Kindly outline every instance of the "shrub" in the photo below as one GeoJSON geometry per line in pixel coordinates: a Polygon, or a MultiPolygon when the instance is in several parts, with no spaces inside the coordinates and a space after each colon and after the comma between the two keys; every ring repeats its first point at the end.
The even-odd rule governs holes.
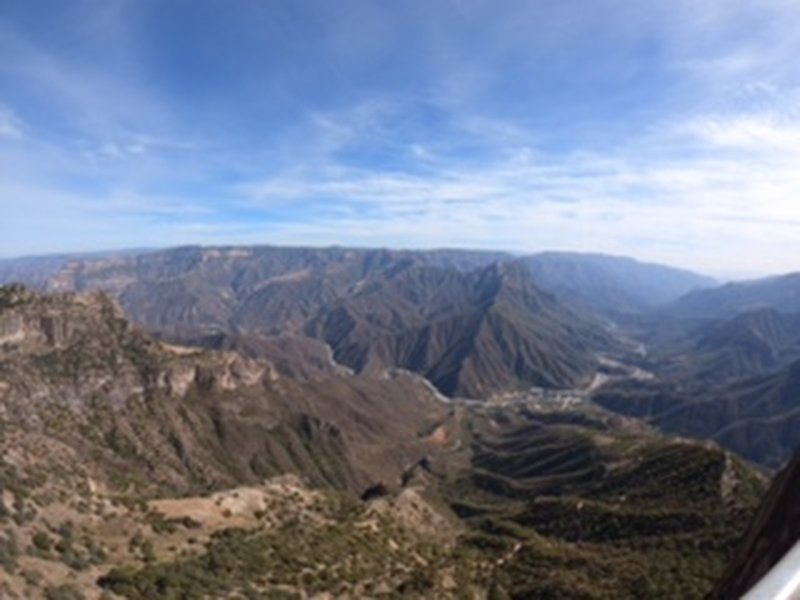
{"type": "Polygon", "coordinates": [[[45,596],[46,600],[85,600],[86,598],[82,592],[72,584],[64,584],[59,586],[49,586],[45,591],[45,596]]]}
{"type": "Polygon", "coordinates": [[[27,585],[33,587],[38,587],[41,582],[43,577],[39,571],[34,570],[30,569],[25,569],[27,570],[23,570],[21,574],[27,585]]]}
{"type": "Polygon", "coordinates": [[[35,548],[36,548],[44,553],[49,553],[53,546],[53,541],[51,537],[45,532],[41,531],[37,531],[32,538],[32,542],[35,548]]]}

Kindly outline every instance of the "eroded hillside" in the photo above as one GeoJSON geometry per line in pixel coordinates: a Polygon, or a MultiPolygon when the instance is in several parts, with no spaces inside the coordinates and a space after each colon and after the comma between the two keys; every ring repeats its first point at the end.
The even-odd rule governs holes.
{"type": "Polygon", "coordinates": [[[154,339],[126,321],[116,303],[102,293],[38,295],[14,285],[0,289],[0,445],[3,451],[0,553],[4,594],[19,598],[123,596],[129,598],[216,597],[302,597],[324,592],[337,597],[509,597],[637,598],[643,589],[662,597],[699,598],[713,585],[763,492],[763,478],[733,456],[709,444],[664,438],[639,422],[615,416],[592,404],[585,391],[577,402],[555,394],[521,393],[480,402],[447,399],[420,377],[397,369],[368,369],[359,375],[341,371],[300,381],[280,375],[271,364],[237,354],[171,345],[154,339]]]}

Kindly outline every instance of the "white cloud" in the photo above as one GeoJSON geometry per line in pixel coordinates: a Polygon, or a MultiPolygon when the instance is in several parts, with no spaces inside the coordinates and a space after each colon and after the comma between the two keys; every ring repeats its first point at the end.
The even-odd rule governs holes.
{"type": "Polygon", "coordinates": [[[736,150],[759,155],[779,153],[796,157],[800,154],[800,122],[786,118],[782,115],[768,114],[743,114],[726,117],[715,116],[697,120],[687,125],[687,132],[696,136],[700,142],[719,150],[736,150]]]}
{"type": "Polygon", "coordinates": [[[0,104],[0,137],[19,139],[23,137],[24,126],[20,118],[8,107],[0,104]]]}
{"type": "MultiPolygon", "coordinates": [[[[125,27],[123,3],[84,26],[120,56],[90,64],[71,61],[0,25],[0,54],[16,58],[0,66],[2,81],[20,81],[49,107],[48,120],[64,125],[74,137],[60,140],[0,107],[0,136],[24,141],[0,146],[0,163],[6,184],[0,191],[5,227],[41,232],[42,239],[86,227],[102,246],[116,234],[120,245],[199,241],[481,246],[523,250],[562,248],[619,252],[720,273],[797,270],[800,245],[800,83],[795,67],[800,48],[800,12],[792,0],[678,0],[672,3],[522,3],[502,10],[494,3],[474,1],[452,7],[412,2],[399,14],[371,6],[364,11],[342,11],[326,29],[333,41],[327,70],[343,69],[343,81],[382,59],[397,67],[386,47],[417,61],[408,79],[360,88],[350,104],[311,97],[305,118],[265,134],[260,147],[244,144],[221,128],[185,121],[134,68],[116,69],[137,64],[136,38],[125,27]],[[618,86],[606,97],[573,97],[568,86],[595,77],[618,86]],[[42,228],[22,210],[6,209],[21,198],[50,221],[42,228]],[[548,122],[549,110],[558,113],[563,101],[565,114],[586,117],[548,122]],[[631,112],[613,112],[620,106],[636,105],[631,112]]],[[[270,98],[247,98],[254,106],[270,98]]]]}
{"type": "Polygon", "coordinates": [[[382,172],[346,165],[331,154],[242,188],[248,207],[268,211],[277,205],[313,203],[349,208],[301,218],[312,221],[287,224],[299,235],[312,229],[314,239],[334,242],[403,243],[408,246],[466,245],[537,251],[549,247],[618,252],[678,264],[723,275],[746,275],[798,269],[795,256],[800,255],[800,143],[800,127],[787,116],[790,111],[772,107],[769,112],[697,115],[676,126],[670,118],[624,146],[601,152],[581,150],[558,154],[520,143],[537,139],[514,126],[488,122],[484,135],[469,131],[494,151],[494,156],[477,167],[469,161],[446,155],[432,155],[426,143],[426,158],[436,162],[437,170],[382,172]],[[498,140],[497,131],[508,131],[509,148],[498,140]]]}

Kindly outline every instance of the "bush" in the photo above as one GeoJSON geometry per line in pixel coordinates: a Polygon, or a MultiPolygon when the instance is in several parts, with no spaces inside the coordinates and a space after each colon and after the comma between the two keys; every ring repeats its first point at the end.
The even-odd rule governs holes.
{"type": "Polygon", "coordinates": [[[143,560],[148,563],[152,563],[156,561],[156,557],[153,544],[151,540],[145,540],[141,545],[141,551],[143,560]]]}
{"type": "Polygon", "coordinates": [[[45,532],[41,531],[37,531],[32,538],[32,542],[35,548],[36,548],[44,553],[49,553],[53,546],[53,541],[51,537],[45,532]]]}
{"type": "Polygon", "coordinates": [[[21,574],[27,585],[33,587],[38,587],[41,582],[43,577],[39,571],[27,569],[21,572],[21,574]]]}
{"type": "Polygon", "coordinates": [[[13,573],[17,567],[17,560],[19,556],[19,549],[16,537],[12,531],[7,534],[7,536],[0,536],[0,566],[8,572],[13,573]]]}
{"type": "Polygon", "coordinates": [[[45,596],[46,600],[86,600],[86,598],[82,592],[72,584],[64,584],[59,586],[49,586],[45,591],[45,596]]]}

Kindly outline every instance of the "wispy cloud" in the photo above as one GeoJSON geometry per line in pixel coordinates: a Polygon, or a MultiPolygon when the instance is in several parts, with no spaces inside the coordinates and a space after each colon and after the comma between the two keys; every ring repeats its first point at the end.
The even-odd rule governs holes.
{"type": "Polygon", "coordinates": [[[21,138],[23,135],[23,122],[9,108],[0,104],[0,137],[13,138],[21,138]]]}
{"type": "Polygon", "coordinates": [[[796,202],[800,181],[796,166],[800,157],[800,126],[780,110],[770,112],[697,115],[676,123],[671,117],[625,145],[602,152],[581,150],[556,154],[535,146],[535,134],[526,135],[515,126],[488,122],[485,132],[462,132],[468,143],[479,144],[484,158],[479,169],[467,158],[426,153],[417,160],[438,165],[434,171],[400,168],[379,173],[344,163],[334,155],[242,187],[247,207],[268,211],[276,206],[310,202],[339,207],[338,211],[323,210],[317,215],[299,212],[293,225],[301,232],[312,222],[317,239],[336,240],[338,232],[347,231],[369,243],[391,240],[412,245],[448,245],[464,243],[530,251],[550,247],[635,253],[646,258],[671,261],[719,273],[750,273],[794,268],[791,249],[800,250],[800,203],[796,202]],[[743,245],[759,251],[740,257],[743,245]],[[497,132],[509,131],[504,140],[498,140],[497,132]]]}
{"type": "Polygon", "coordinates": [[[800,49],[800,14],[793,1],[681,0],[667,4],[585,0],[568,3],[425,2],[381,5],[363,1],[245,4],[223,11],[206,4],[189,21],[170,3],[83,1],[62,9],[58,27],[46,28],[47,18],[25,19],[0,9],[0,55],[13,58],[0,63],[0,254],[75,248],[81,244],[118,247],[191,242],[288,242],[420,246],[461,245],[526,250],[557,248],[619,252],[725,274],[799,269],[800,234],[800,78],[794,66],[800,49]]]}

